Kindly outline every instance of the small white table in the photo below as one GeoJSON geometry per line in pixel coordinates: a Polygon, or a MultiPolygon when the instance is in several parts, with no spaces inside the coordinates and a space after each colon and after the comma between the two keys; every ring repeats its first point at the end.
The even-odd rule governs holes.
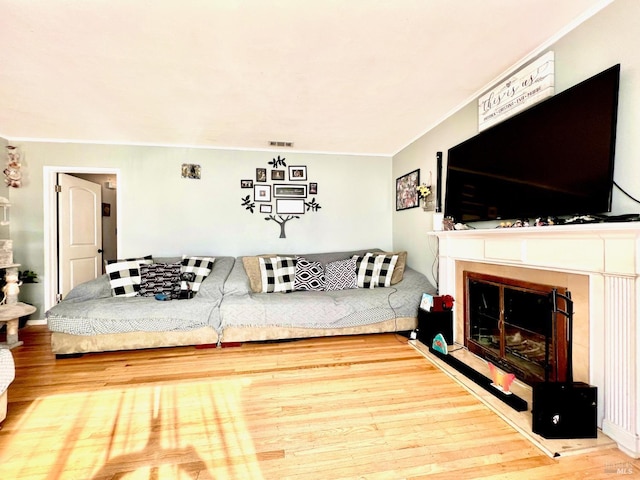
{"type": "Polygon", "coordinates": [[[21,345],[24,343],[18,340],[19,318],[33,313],[37,310],[34,306],[20,302],[10,305],[0,305],[0,325],[5,324],[7,329],[6,342],[0,342],[0,348],[5,349],[11,349],[21,345]]]}

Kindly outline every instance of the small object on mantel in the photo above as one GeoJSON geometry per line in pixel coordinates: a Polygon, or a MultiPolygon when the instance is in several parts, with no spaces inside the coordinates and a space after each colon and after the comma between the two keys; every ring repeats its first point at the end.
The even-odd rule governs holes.
{"type": "Polygon", "coordinates": [[[18,338],[19,319],[23,316],[29,315],[35,312],[37,310],[34,306],[20,302],[10,305],[0,305],[0,324],[5,323],[7,327],[6,342],[0,342],[0,348],[12,349],[23,344],[18,338]]]}
{"type": "Polygon", "coordinates": [[[449,216],[443,218],[442,223],[442,230],[447,231],[451,231],[455,230],[455,223],[453,218],[449,216]]]}

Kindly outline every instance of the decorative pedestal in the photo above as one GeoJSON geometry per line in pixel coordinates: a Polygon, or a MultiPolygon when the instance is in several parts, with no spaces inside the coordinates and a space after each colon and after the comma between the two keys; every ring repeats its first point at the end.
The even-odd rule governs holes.
{"type": "Polygon", "coordinates": [[[4,323],[7,329],[6,342],[0,342],[0,348],[9,349],[19,346],[24,343],[18,339],[19,318],[33,313],[37,310],[34,306],[20,302],[12,305],[0,305],[0,325],[4,323]]]}

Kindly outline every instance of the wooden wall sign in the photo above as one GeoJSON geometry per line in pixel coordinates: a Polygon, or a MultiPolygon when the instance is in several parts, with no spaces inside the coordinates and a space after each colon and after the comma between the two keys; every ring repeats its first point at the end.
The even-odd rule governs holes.
{"type": "Polygon", "coordinates": [[[480,132],[530,107],[554,94],[554,52],[550,51],[512,75],[506,80],[502,82],[490,91],[481,96],[478,101],[478,128],[480,132]]]}

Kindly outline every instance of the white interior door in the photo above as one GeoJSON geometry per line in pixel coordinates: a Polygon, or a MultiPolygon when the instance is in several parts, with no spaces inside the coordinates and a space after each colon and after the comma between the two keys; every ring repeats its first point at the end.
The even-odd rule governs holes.
{"type": "Polygon", "coordinates": [[[102,216],[101,186],[92,182],[59,172],[58,177],[59,192],[58,197],[58,227],[59,249],[59,293],[62,299],[76,285],[96,278],[102,274],[102,216]]]}

